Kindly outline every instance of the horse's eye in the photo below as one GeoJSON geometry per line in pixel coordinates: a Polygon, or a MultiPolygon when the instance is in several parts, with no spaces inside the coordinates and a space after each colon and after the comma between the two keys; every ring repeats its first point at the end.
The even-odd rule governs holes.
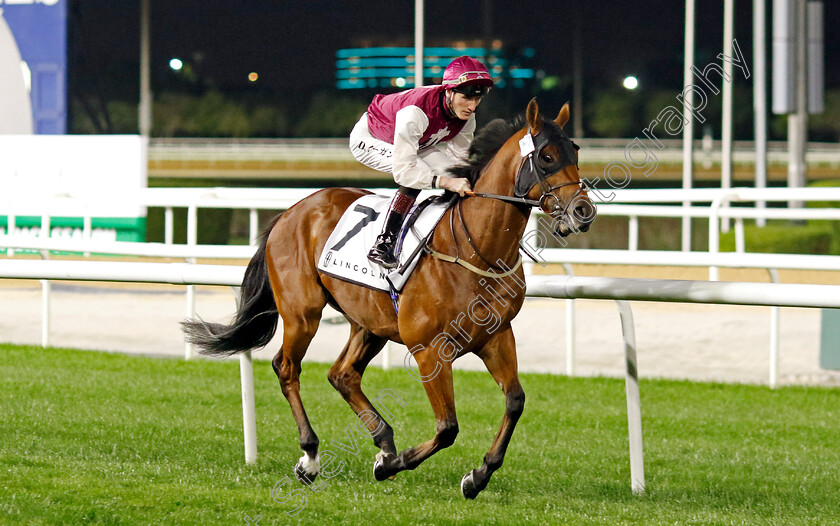
{"type": "Polygon", "coordinates": [[[553,162],[553,158],[548,154],[543,154],[542,157],[542,161],[547,164],[549,164],[553,162]]]}

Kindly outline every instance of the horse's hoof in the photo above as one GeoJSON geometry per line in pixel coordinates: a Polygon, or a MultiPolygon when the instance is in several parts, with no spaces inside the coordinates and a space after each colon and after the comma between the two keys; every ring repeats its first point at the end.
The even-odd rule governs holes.
{"type": "Polygon", "coordinates": [[[305,485],[311,485],[317,477],[317,473],[313,475],[307,472],[302,463],[298,463],[294,469],[294,473],[298,481],[305,485]]]}
{"type": "Polygon", "coordinates": [[[475,485],[473,475],[473,471],[471,471],[463,477],[461,483],[461,492],[464,498],[469,499],[475,499],[480,491],[475,485]]]}
{"type": "Polygon", "coordinates": [[[380,451],[375,458],[375,462],[373,468],[373,472],[374,476],[377,481],[392,480],[396,479],[396,473],[389,475],[386,470],[384,459],[389,456],[392,457],[396,457],[392,454],[386,454],[380,451]]]}
{"type": "Polygon", "coordinates": [[[305,485],[309,485],[313,483],[317,476],[320,470],[320,457],[318,454],[313,462],[305,453],[300,459],[294,469],[294,473],[299,482],[305,485]]]}

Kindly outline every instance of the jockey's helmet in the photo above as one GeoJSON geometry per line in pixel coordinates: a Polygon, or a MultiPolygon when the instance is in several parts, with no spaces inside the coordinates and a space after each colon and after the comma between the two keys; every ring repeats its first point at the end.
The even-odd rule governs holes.
{"type": "Polygon", "coordinates": [[[486,67],[479,61],[468,56],[462,56],[453,60],[446,68],[443,75],[442,83],[448,90],[452,90],[463,94],[469,98],[475,98],[485,96],[490,88],[494,86],[494,82],[486,67]]]}

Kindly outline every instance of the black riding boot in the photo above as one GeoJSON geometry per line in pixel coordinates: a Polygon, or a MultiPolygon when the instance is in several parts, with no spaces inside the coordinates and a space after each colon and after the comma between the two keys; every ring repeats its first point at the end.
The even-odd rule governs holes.
{"type": "Polygon", "coordinates": [[[368,254],[368,259],[386,269],[392,269],[397,267],[399,262],[394,252],[400,229],[415,200],[416,195],[410,195],[401,188],[392,201],[387,214],[383,231],[378,237],[375,244],[368,254]]]}

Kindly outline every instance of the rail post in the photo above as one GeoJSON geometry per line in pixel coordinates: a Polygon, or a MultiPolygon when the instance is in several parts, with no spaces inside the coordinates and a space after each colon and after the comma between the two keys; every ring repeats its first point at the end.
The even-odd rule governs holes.
{"type": "MultiPolygon", "coordinates": [[[[45,348],[49,346],[50,342],[51,323],[51,284],[49,280],[44,279],[40,280],[42,292],[42,319],[41,346],[45,348]]],[[[41,217],[41,229],[38,236],[43,239],[49,238],[50,230],[50,223],[51,219],[48,212],[41,217]]],[[[49,249],[40,251],[42,259],[49,260],[49,249]]]]}
{"type": "Polygon", "coordinates": [[[629,446],[631,477],[631,489],[634,494],[640,495],[645,493],[645,482],[643,452],[643,444],[639,386],[638,377],[634,323],[631,307],[627,301],[621,300],[616,300],[620,316],[623,336],[626,364],[625,383],[628,425],[629,446]]]}
{"type": "MultiPolygon", "coordinates": [[[[770,306],[770,340],[769,363],[769,387],[774,389],[777,385],[778,381],[778,369],[780,353],[780,307],[776,306],[770,306]]],[[[776,269],[767,269],[772,283],[779,283],[780,281],[778,273],[776,269]]]]}
{"type": "MultiPolygon", "coordinates": [[[[244,450],[245,460],[246,464],[255,464],[257,459],[257,446],[255,412],[255,394],[253,372],[252,351],[246,351],[239,354],[241,390],[243,418],[244,450]]],[[[239,307],[241,298],[241,287],[232,287],[235,298],[237,311],[239,307]]]]}
{"type": "MultiPolygon", "coordinates": [[[[722,193],[715,197],[711,204],[709,218],[709,248],[708,250],[710,254],[715,254],[719,253],[720,236],[720,208],[731,199],[738,199],[738,193],[730,191],[722,193]]],[[[718,281],[719,277],[719,270],[717,266],[709,266],[709,281],[718,281]]]]}
{"type": "MultiPolygon", "coordinates": [[[[193,203],[189,205],[187,213],[187,246],[195,246],[197,243],[197,205],[193,203]]],[[[186,294],[186,317],[190,319],[195,316],[195,285],[187,285],[186,294]]],[[[185,345],[185,360],[191,359],[193,354],[193,346],[188,341],[185,345]]],[[[186,263],[195,263],[195,258],[187,258],[186,263]]]]}
{"type": "MultiPolygon", "coordinates": [[[[575,376],[575,371],[576,340],[575,325],[576,311],[574,299],[565,299],[566,307],[566,372],[568,376],[575,376]]],[[[567,263],[563,263],[563,268],[568,276],[575,276],[571,265],[567,263]]]]}

